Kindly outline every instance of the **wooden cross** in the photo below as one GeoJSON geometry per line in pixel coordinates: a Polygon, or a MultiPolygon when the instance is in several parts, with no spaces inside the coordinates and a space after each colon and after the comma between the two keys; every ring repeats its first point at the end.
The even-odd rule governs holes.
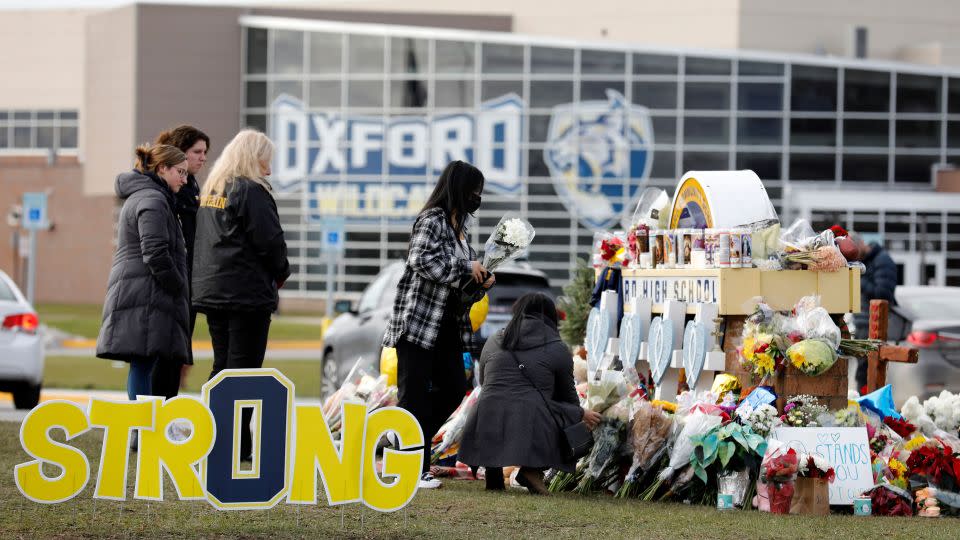
{"type": "MultiPolygon", "coordinates": [[[[868,353],[867,358],[868,363],[867,378],[867,393],[872,392],[886,385],[887,362],[912,363],[918,363],[918,350],[914,348],[884,344],[876,351],[868,353]]],[[[888,337],[889,303],[885,300],[871,300],[869,311],[869,338],[886,341],[888,337]]]]}

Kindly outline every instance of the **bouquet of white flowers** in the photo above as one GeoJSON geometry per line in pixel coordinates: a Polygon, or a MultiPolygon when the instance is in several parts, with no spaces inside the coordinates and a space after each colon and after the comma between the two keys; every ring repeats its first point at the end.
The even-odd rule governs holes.
{"type": "MultiPolygon", "coordinates": [[[[530,223],[519,217],[514,212],[508,212],[501,219],[484,245],[484,253],[482,264],[488,272],[492,272],[501,265],[516,258],[528,248],[535,235],[535,230],[530,223]]],[[[461,290],[467,295],[471,295],[477,292],[481,285],[471,278],[466,279],[461,285],[461,290]]]]}

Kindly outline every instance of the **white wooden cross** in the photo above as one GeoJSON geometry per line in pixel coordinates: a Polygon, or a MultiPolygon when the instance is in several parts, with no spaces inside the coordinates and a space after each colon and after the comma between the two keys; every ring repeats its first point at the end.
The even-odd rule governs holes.
{"type": "Polygon", "coordinates": [[[647,337],[651,316],[651,299],[643,297],[635,297],[630,303],[630,309],[626,310],[620,326],[619,342],[620,348],[620,358],[626,379],[634,385],[639,385],[641,374],[645,379],[649,371],[649,365],[647,361],[647,337]]]}
{"type": "Polygon", "coordinates": [[[669,326],[672,330],[672,349],[670,364],[656,388],[655,399],[667,401],[676,402],[679,379],[679,369],[683,367],[682,358],[682,346],[684,331],[684,324],[687,308],[687,303],[674,300],[667,300],[664,304],[662,321],[664,325],[669,326]]]}
{"type": "Polygon", "coordinates": [[[682,356],[687,385],[690,390],[696,392],[702,392],[711,390],[716,373],[725,369],[725,354],[719,347],[714,337],[718,308],[716,304],[710,303],[701,303],[696,305],[695,319],[689,324],[684,337],[685,348],[682,356]]]}
{"type": "MultiPolygon", "coordinates": [[[[617,333],[618,295],[615,291],[603,291],[600,303],[591,313],[587,327],[586,345],[588,356],[588,380],[595,380],[596,373],[603,367],[602,362],[606,352],[610,347],[610,338],[616,338],[617,333]]],[[[616,342],[613,347],[613,351],[617,350],[616,342]]]]}

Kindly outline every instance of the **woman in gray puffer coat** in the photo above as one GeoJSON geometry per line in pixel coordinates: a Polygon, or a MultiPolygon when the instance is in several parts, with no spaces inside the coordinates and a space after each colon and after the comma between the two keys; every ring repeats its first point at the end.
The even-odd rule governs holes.
{"type": "Polygon", "coordinates": [[[183,235],[175,213],[175,194],[186,182],[187,163],[185,154],[175,147],[166,145],[144,146],[137,147],[135,170],[118,175],[115,191],[123,202],[118,224],[117,248],[110,273],[96,355],[100,358],[122,360],[130,363],[127,392],[130,399],[135,400],[137,395],[151,395],[151,374],[157,362],[183,363],[188,359],[189,341],[189,291],[187,282],[186,253],[183,235]]]}
{"type": "Polygon", "coordinates": [[[555,302],[542,293],[530,293],[518,299],[513,308],[513,317],[504,329],[486,342],[477,367],[482,390],[477,406],[467,418],[459,455],[461,461],[473,466],[485,466],[487,473],[487,489],[504,489],[502,467],[507,466],[521,466],[516,480],[533,494],[547,494],[543,479],[543,470],[549,468],[573,472],[575,464],[564,460],[561,453],[559,425],[568,426],[583,420],[591,430],[600,421],[600,414],[580,408],[574,383],[572,355],[558,334],[555,302]]]}

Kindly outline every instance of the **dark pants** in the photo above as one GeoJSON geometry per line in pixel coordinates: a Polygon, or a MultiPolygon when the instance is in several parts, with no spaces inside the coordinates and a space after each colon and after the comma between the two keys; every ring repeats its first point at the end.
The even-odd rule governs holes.
{"type": "Polygon", "coordinates": [[[154,360],[143,360],[131,361],[129,367],[127,388],[129,400],[136,401],[138,395],[155,395],[151,383],[152,374],[164,361],[154,360]]]}
{"type": "MultiPolygon", "coordinates": [[[[266,311],[208,311],[206,315],[212,342],[214,357],[211,379],[223,369],[243,369],[260,368],[263,364],[271,318],[271,313],[266,311]]],[[[246,458],[251,455],[252,447],[250,428],[253,411],[246,407],[242,411],[241,436],[241,457],[246,458]]]]}
{"type": "MultiPolygon", "coordinates": [[[[167,399],[177,396],[180,388],[182,364],[178,362],[159,362],[153,371],[152,380],[152,388],[155,395],[162,396],[167,399]]],[[[197,312],[191,308],[189,318],[190,339],[192,339],[196,321],[197,312]]],[[[192,342],[188,346],[189,364],[193,364],[192,346],[192,342]]]]}
{"type": "Polygon", "coordinates": [[[459,325],[453,319],[443,322],[433,349],[427,350],[402,338],[396,345],[398,361],[397,375],[399,406],[411,412],[420,424],[425,439],[423,472],[429,471],[431,454],[431,440],[462,401],[467,389],[464,372],[463,353],[459,325]]]}

